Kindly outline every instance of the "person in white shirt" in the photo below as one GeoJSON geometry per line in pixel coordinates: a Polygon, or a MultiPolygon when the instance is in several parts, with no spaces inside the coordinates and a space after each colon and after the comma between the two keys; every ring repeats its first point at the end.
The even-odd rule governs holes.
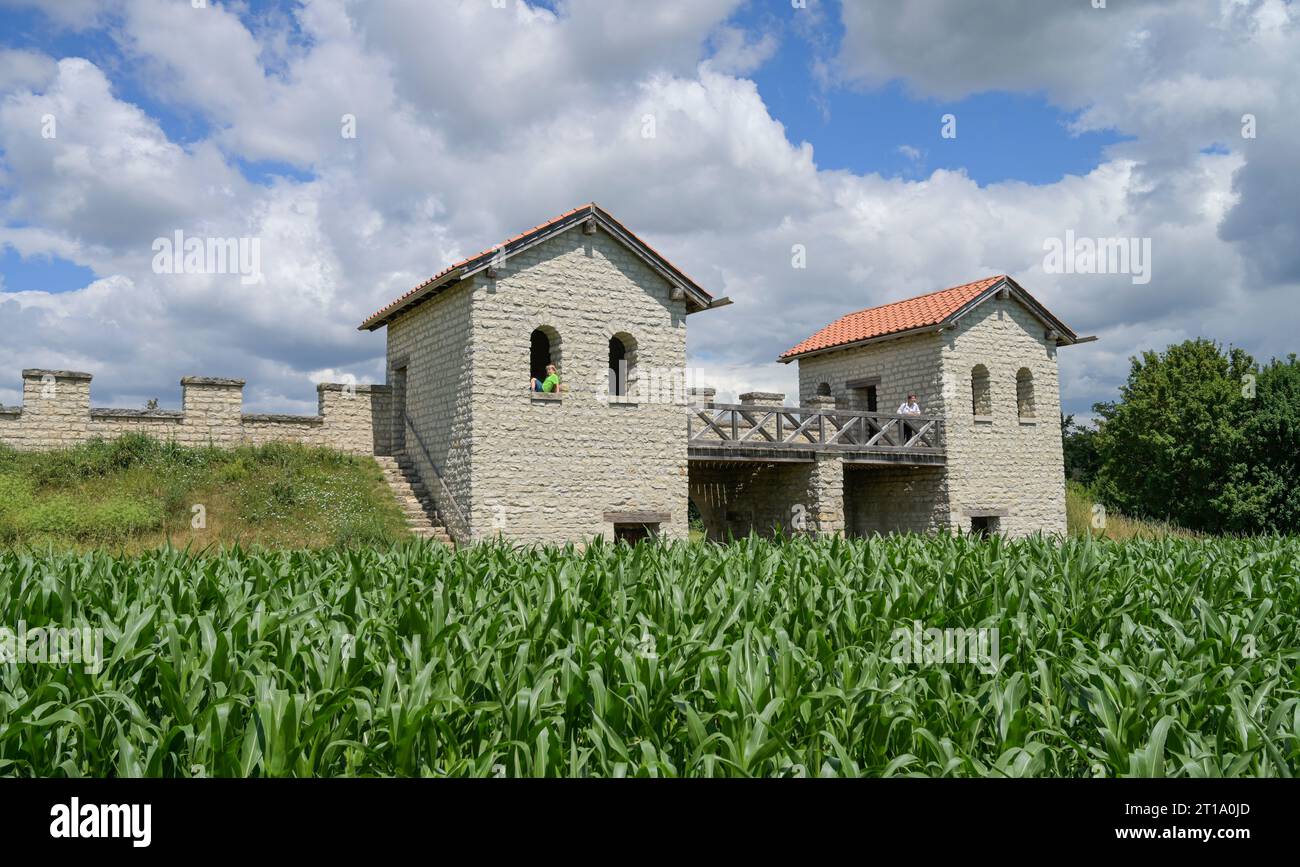
{"type": "MultiPolygon", "coordinates": [[[[906,401],[897,409],[897,415],[902,416],[917,415],[921,415],[921,408],[917,402],[917,398],[915,394],[909,394],[906,401]]],[[[913,437],[913,430],[911,426],[905,422],[901,422],[904,444],[913,437]]]]}

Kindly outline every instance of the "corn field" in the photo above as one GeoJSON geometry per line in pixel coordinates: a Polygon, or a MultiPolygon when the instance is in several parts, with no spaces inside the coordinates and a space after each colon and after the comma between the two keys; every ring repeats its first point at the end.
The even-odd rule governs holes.
{"type": "Polygon", "coordinates": [[[288,552],[237,549],[203,557],[169,549],[143,555],[0,553],[0,627],[87,626],[104,630],[99,666],[8,661],[0,665],[0,775],[9,776],[840,776],[1292,776],[1300,764],[1300,540],[1004,541],[900,536],[873,540],[743,540],[727,546],[666,544],[514,549],[501,545],[288,552]],[[899,663],[890,656],[894,630],[919,623],[927,627],[999,630],[997,665],[899,663]]]}

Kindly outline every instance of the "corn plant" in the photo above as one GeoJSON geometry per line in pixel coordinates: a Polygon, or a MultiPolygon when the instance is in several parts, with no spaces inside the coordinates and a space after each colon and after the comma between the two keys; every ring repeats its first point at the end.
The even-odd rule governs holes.
{"type": "Polygon", "coordinates": [[[1292,776],[1300,762],[1300,539],[1108,541],[897,536],[864,540],[740,540],[729,545],[659,544],[529,548],[488,545],[451,549],[414,543],[387,549],[285,552],[231,549],[212,556],[165,549],[131,558],[97,554],[0,552],[0,627],[89,626],[104,630],[102,665],[0,662],[0,774],[11,776],[837,776],[1292,776]],[[999,630],[997,665],[900,662],[892,649],[897,629],[919,623],[935,628],[999,630]]]}

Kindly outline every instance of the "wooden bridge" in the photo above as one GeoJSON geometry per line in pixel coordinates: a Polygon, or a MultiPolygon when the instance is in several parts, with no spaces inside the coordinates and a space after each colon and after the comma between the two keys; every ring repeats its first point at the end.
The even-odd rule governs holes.
{"type": "Polygon", "coordinates": [[[729,404],[690,405],[687,411],[688,458],[696,461],[809,462],[818,454],[835,453],[851,464],[943,465],[946,461],[942,438],[942,418],[926,415],[903,416],[853,410],[729,404]]]}

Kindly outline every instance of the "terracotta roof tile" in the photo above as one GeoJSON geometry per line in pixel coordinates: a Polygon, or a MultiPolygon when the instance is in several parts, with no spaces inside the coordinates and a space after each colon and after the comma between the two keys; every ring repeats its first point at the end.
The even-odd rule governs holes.
{"type": "Polygon", "coordinates": [[[810,352],[858,342],[873,338],[939,324],[994,285],[1005,279],[1007,275],[998,275],[958,286],[848,314],[838,319],[781,355],[780,359],[787,359],[810,352]]]}

